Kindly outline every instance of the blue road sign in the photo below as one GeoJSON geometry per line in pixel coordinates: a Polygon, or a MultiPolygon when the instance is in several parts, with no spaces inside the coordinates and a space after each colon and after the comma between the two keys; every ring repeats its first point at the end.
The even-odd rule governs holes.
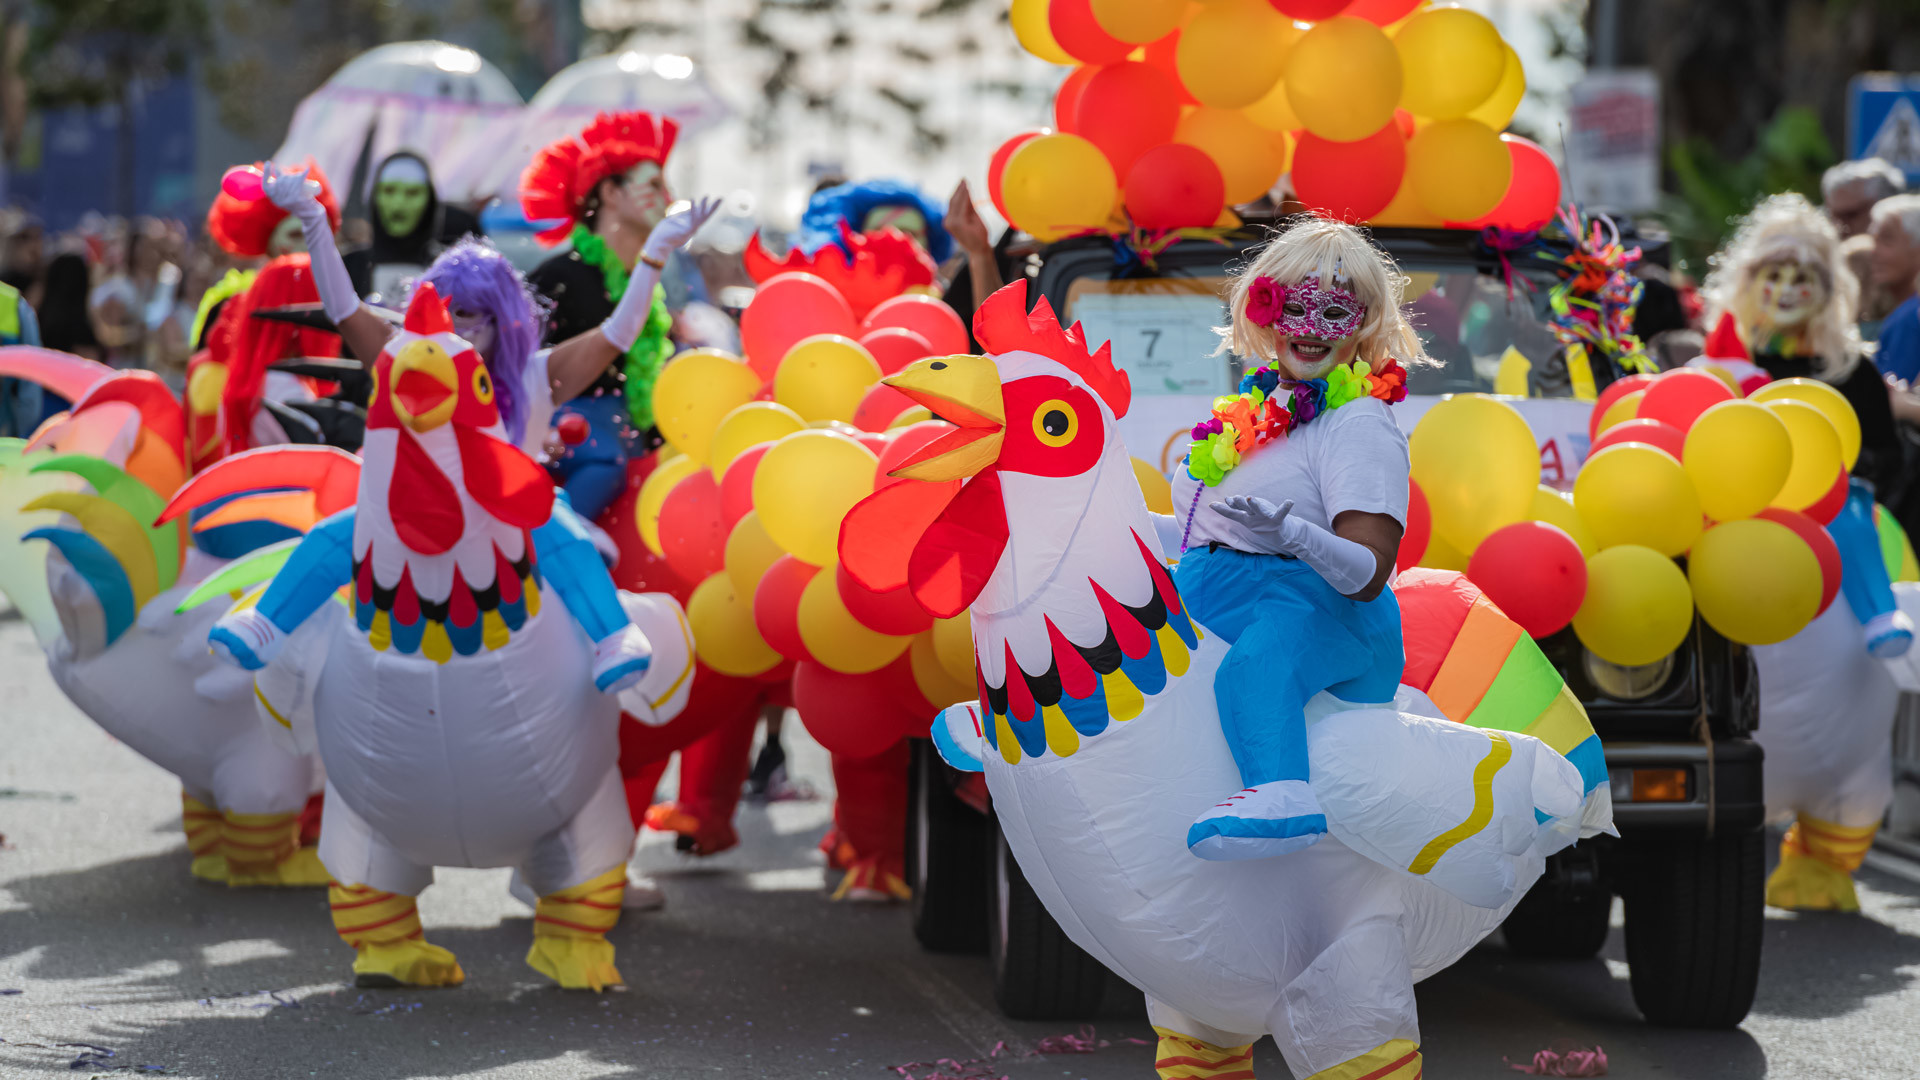
{"type": "Polygon", "coordinates": [[[1903,169],[1911,185],[1920,184],[1920,75],[1877,72],[1856,75],[1850,80],[1847,116],[1848,157],[1855,158],[1880,157],[1903,169]]]}

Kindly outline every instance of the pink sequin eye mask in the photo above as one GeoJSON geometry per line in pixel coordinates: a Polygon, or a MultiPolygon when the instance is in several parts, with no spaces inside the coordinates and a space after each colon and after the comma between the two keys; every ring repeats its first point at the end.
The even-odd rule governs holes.
{"type": "Polygon", "coordinates": [[[1367,317],[1367,308],[1354,294],[1334,286],[1323,286],[1314,277],[1295,285],[1282,284],[1261,275],[1250,286],[1246,312],[1248,319],[1290,338],[1313,338],[1330,341],[1346,338],[1358,332],[1367,317]]]}

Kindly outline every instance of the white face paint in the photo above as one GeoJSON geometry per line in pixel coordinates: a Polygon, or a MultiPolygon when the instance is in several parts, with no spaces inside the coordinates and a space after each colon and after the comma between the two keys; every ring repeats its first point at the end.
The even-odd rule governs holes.
{"type": "Polygon", "coordinates": [[[1827,304],[1829,298],[1827,289],[1820,276],[1809,268],[1790,262],[1765,266],[1754,279],[1755,308],[1763,325],[1778,330],[1795,330],[1803,326],[1827,304]]]}
{"type": "Polygon", "coordinates": [[[656,162],[644,161],[636,165],[624,175],[621,187],[630,204],[634,223],[650,230],[664,218],[672,201],[664,181],[664,174],[656,162]]]}
{"type": "Polygon", "coordinates": [[[269,236],[266,253],[270,258],[306,251],[306,246],[301,222],[289,213],[275,227],[269,236]]]}

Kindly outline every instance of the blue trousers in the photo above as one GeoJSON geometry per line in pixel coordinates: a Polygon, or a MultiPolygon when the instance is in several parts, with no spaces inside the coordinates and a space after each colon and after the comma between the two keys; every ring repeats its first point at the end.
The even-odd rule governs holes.
{"type": "Polygon", "coordinates": [[[1215,694],[1223,732],[1247,788],[1272,781],[1309,778],[1304,706],[1319,691],[1352,702],[1391,702],[1405,667],[1400,616],[1391,590],[1366,603],[1339,594],[1303,562],[1230,550],[1198,548],[1185,552],[1174,572],[1175,582],[1192,617],[1231,646],[1215,677],[1215,694]]]}
{"type": "Polygon", "coordinates": [[[585,520],[594,520],[626,489],[627,467],[631,446],[636,437],[628,417],[623,397],[615,392],[577,397],[556,411],[554,421],[569,413],[578,414],[588,422],[590,434],[585,442],[569,448],[559,460],[549,464],[549,470],[569,497],[574,511],[585,520]]]}

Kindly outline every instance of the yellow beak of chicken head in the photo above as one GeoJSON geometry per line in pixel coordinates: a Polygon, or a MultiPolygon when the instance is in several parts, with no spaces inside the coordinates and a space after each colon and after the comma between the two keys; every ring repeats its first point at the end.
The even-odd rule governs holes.
{"type": "Polygon", "coordinates": [[[390,395],[394,411],[399,421],[417,433],[425,433],[448,422],[456,407],[458,383],[456,367],[451,357],[438,343],[428,338],[419,338],[404,345],[395,353],[391,370],[390,395]]]}
{"type": "Polygon", "coordinates": [[[942,418],[955,424],[958,429],[931,442],[890,474],[896,477],[936,482],[970,477],[995,462],[1000,454],[1004,421],[1004,405],[999,372],[992,359],[974,354],[923,358],[882,381],[942,418]]]}

